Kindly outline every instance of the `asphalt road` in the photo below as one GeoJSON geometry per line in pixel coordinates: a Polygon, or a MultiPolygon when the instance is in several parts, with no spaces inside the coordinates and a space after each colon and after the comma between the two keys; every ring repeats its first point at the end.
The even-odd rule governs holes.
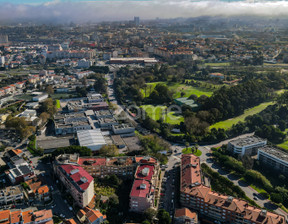
{"type": "MultiPolygon", "coordinates": [[[[199,148],[202,152],[202,155],[200,157],[201,163],[205,162],[209,167],[216,171],[221,175],[227,178],[240,187],[250,199],[254,200],[259,206],[272,210],[277,213],[283,215],[284,215],[286,218],[288,214],[270,201],[266,199],[263,198],[257,191],[252,188],[245,182],[240,180],[240,178],[234,175],[230,174],[226,171],[222,169],[216,164],[213,161],[211,157],[211,148],[216,147],[222,146],[224,144],[228,144],[228,142],[234,139],[236,139],[240,137],[245,137],[253,135],[255,133],[248,133],[250,134],[245,134],[232,139],[229,139],[216,144],[203,146],[199,146],[199,148]],[[257,197],[257,200],[253,199],[257,197]]],[[[174,144],[172,147],[173,151],[177,150],[178,157],[181,157],[181,153],[185,146],[177,144],[174,144]]]]}
{"type": "Polygon", "coordinates": [[[32,166],[34,167],[34,171],[36,175],[42,175],[46,182],[49,187],[51,194],[52,192],[53,203],[50,204],[52,205],[42,206],[36,206],[32,207],[35,211],[35,207],[38,209],[52,209],[54,215],[58,215],[63,214],[67,218],[71,218],[74,216],[73,212],[69,210],[69,206],[64,200],[58,188],[57,187],[55,180],[53,179],[53,175],[52,164],[46,164],[42,162],[38,156],[33,156],[27,149],[23,149],[23,151],[28,158],[32,161],[32,166]]]}

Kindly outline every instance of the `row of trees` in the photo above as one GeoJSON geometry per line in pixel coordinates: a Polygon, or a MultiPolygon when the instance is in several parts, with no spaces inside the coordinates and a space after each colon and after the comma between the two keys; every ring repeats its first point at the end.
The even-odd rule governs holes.
{"type": "MultiPolygon", "coordinates": [[[[276,184],[272,184],[270,180],[259,171],[254,169],[254,167],[259,168],[263,170],[267,170],[267,167],[264,167],[257,163],[254,164],[253,158],[246,156],[242,157],[240,161],[228,155],[225,155],[226,151],[221,151],[223,152],[219,151],[213,151],[213,157],[216,162],[222,167],[231,172],[234,172],[245,179],[247,182],[265,190],[266,191],[261,191],[262,196],[269,198],[269,194],[272,201],[276,203],[282,203],[286,206],[288,206],[288,190],[285,185],[281,186],[276,184]]],[[[277,182],[281,183],[285,183],[286,178],[282,175],[277,175],[277,182]]],[[[274,174],[270,174],[271,176],[276,175],[274,174]]]]}

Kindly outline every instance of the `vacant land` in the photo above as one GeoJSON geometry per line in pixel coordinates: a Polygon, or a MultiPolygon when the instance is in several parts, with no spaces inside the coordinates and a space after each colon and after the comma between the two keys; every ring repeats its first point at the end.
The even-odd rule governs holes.
{"type": "Polygon", "coordinates": [[[241,115],[234,118],[233,118],[223,121],[213,124],[215,125],[210,126],[210,129],[215,128],[217,129],[218,128],[228,129],[232,127],[234,125],[241,121],[242,122],[244,121],[247,116],[253,115],[259,113],[265,109],[267,107],[274,104],[274,102],[266,102],[259,105],[249,109],[245,110],[245,112],[241,115]]]}
{"type": "Polygon", "coordinates": [[[144,97],[149,97],[149,96],[152,92],[154,89],[156,85],[161,83],[167,85],[169,89],[173,92],[173,97],[174,99],[179,98],[181,97],[181,92],[185,93],[184,94],[182,97],[188,97],[192,95],[193,94],[197,95],[197,97],[202,96],[200,95],[205,95],[209,97],[213,94],[213,90],[200,87],[194,87],[189,85],[177,83],[158,82],[155,82],[151,83],[147,83],[146,91],[145,89],[141,89],[141,93],[142,93],[144,97]]]}
{"type": "Polygon", "coordinates": [[[147,105],[143,105],[142,107],[146,112],[148,116],[152,119],[156,121],[162,118],[165,123],[174,124],[179,124],[184,121],[184,120],[183,116],[178,116],[173,112],[171,112],[167,113],[166,111],[167,107],[165,106],[159,106],[147,105]]]}

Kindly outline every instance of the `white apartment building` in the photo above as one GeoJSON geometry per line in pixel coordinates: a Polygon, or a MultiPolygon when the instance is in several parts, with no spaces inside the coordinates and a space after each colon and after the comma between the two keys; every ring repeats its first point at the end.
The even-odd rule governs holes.
{"type": "Polygon", "coordinates": [[[228,143],[228,150],[232,151],[234,154],[238,154],[242,156],[247,155],[257,155],[257,149],[266,145],[267,144],[267,140],[260,138],[256,136],[250,136],[243,138],[239,138],[228,143]]]}
{"type": "Polygon", "coordinates": [[[278,170],[283,173],[288,174],[288,153],[283,151],[279,149],[268,146],[263,147],[258,149],[258,154],[257,159],[262,163],[269,166],[274,168],[274,169],[278,170]]]}

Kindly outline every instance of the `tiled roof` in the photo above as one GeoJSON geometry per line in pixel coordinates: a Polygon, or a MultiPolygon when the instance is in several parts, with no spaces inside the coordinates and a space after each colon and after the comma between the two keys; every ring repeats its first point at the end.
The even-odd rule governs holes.
{"type": "Polygon", "coordinates": [[[151,186],[150,182],[146,180],[142,180],[136,179],[134,181],[130,195],[130,197],[147,197],[147,194],[149,194],[151,186]],[[139,186],[143,186],[142,188],[139,186]]]}
{"type": "Polygon", "coordinates": [[[40,194],[44,194],[49,192],[49,189],[47,185],[46,185],[39,187],[38,192],[40,194]]]}
{"type": "Polygon", "coordinates": [[[86,190],[89,186],[92,181],[93,181],[93,177],[86,171],[81,166],[69,165],[61,165],[61,167],[70,177],[82,190],[86,190]],[[83,179],[84,177],[85,181],[83,181],[83,179]],[[75,171],[78,170],[77,172],[75,171]],[[72,170],[72,174],[71,172],[72,170]],[[74,171],[76,172],[73,172],[74,171]]]}
{"type": "Polygon", "coordinates": [[[176,218],[184,216],[189,217],[191,219],[197,219],[197,213],[193,212],[192,212],[187,208],[182,208],[180,209],[176,209],[175,214],[175,216],[176,218]]]}
{"type": "Polygon", "coordinates": [[[25,224],[25,223],[29,223],[32,222],[33,216],[32,217],[33,211],[32,210],[29,210],[22,212],[22,216],[23,222],[25,224]]]}
{"type": "Polygon", "coordinates": [[[3,210],[5,211],[0,211],[0,220],[1,224],[6,224],[10,223],[10,210],[3,210]]]}

